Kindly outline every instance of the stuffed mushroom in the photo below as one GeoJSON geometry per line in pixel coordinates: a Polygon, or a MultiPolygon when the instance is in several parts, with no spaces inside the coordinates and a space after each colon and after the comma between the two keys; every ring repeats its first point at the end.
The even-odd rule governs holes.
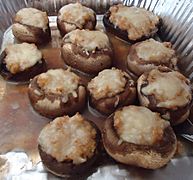
{"type": "Polygon", "coordinates": [[[77,30],[72,31],[64,36],[63,41],[62,49],[61,49],[64,62],[68,65],[72,67],[85,73],[91,74],[95,74],[99,72],[104,69],[108,68],[112,66],[112,57],[113,53],[112,51],[111,44],[107,35],[103,32],[99,31],[81,30],[77,29],[77,30]]]}
{"type": "Polygon", "coordinates": [[[158,30],[158,27],[160,23],[160,21],[159,17],[155,15],[151,12],[146,10],[147,9],[131,6],[132,7],[125,6],[121,4],[120,4],[110,7],[110,8],[104,16],[103,21],[105,28],[109,31],[122,39],[132,43],[134,42],[143,40],[149,38],[149,37],[153,37],[158,30]]]}
{"type": "Polygon", "coordinates": [[[69,71],[70,70],[56,69],[51,69],[46,72],[39,75],[33,78],[29,86],[28,95],[29,93],[29,98],[34,109],[40,114],[49,118],[53,118],[64,115],[64,114],[68,115],[72,115],[84,109],[86,101],[86,89],[81,80],[81,78],[74,73],[69,71]]]}
{"type": "Polygon", "coordinates": [[[2,53],[1,55],[0,64],[0,73],[6,80],[16,82],[27,82],[36,75],[46,71],[46,63],[44,59],[40,50],[38,50],[37,46],[34,44],[23,43],[21,44],[14,44],[8,45],[2,53]]]}
{"type": "Polygon", "coordinates": [[[144,168],[151,169],[155,169],[160,168],[168,163],[175,153],[176,151],[177,140],[172,128],[171,127],[169,121],[162,119],[158,113],[155,113],[145,107],[135,106],[132,105],[124,107],[117,111],[105,121],[102,137],[104,146],[108,154],[117,161],[128,165],[132,165],[144,168]]]}
{"type": "Polygon", "coordinates": [[[46,12],[43,12],[37,9],[33,8],[23,8],[17,12],[14,19],[14,23],[12,27],[12,30],[13,34],[16,38],[17,39],[22,42],[26,42],[38,44],[43,44],[48,42],[51,38],[51,34],[49,24],[49,20],[46,12]]]}
{"type": "Polygon", "coordinates": [[[88,29],[92,30],[95,29],[96,23],[96,16],[95,12],[91,9],[82,5],[83,4],[76,2],[78,3],[74,3],[68,4],[62,7],[59,11],[57,18],[57,25],[59,30],[62,35],[62,36],[73,30],[78,29],[88,29]]]}
{"type": "Polygon", "coordinates": [[[140,76],[137,83],[137,87],[138,95],[140,102],[140,104],[149,108],[153,111],[159,112],[163,118],[169,120],[173,126],[181,123],[187,119],[189,115],[192,98],[192,94],[190,85],[190,81],[178,71],[173,71],[167,68],[158,68],[160,69],[155,69],[140,76]]]}
{"type": "Polygon", "coordinates": [[[134,102],[136,98],[136,89],[134,81],[131,78],[127,73],[123,71],[118,69],[113,68],[111,69],[106,69],[102,71],[94,78],[88,83],[88,87],[87,88],[89,92],[90,96],[90,105],[95,109],[102,113],[107,115],[110,114],[116,110],[117,108],[134,103],[134,102]]]}
{"type": "Polygon", "coordinates": [[[170,42],[163,42],[163,43],[156,41],[153,39],[148,39],[150,40],[143,41],[135,44],[130,47],[128,56],[127,57],[127,62],[129,71],[133,72],[136,76],[139,76],[145,72],[149,71],[158,67],[159,66],[163,66],[172,69],[176,70],[177,68],[177,57],[175,51],[176,50],[173,50],[170,42]]]}
{"type": "Polygon", "coordinates": [[[98,156],[99,150],[99,146],[100,136],[97,128],[92,122],[88,121],[82,116],[79,113],[71,117],[67,116],[59,117],[55,119],[43,128],[39,135],[38,142],[38,147],[41,158],[45,168],[50,172],[58,176],[65,177],[69,177],[69,176],[81,173],[86,172],[90,169],[92,164],[94,163],[98,156]]]}

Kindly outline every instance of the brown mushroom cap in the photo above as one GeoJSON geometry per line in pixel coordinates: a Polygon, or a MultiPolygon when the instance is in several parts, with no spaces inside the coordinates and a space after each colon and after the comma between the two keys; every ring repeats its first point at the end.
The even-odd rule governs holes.
{"type": "Polygon", "coordinates": [[[152,145],[143,145],[131,143],[121,140],[115,129],[114,125],[114,118],[112,114],[110,117],[106,119],[104,126],[104,128],[102,134],[102,138],[104,146],[108,154],[117,161],[125,164],[137,166],[149,169],[156,169],[161,167],[168,163],[175,153],[176,149],[177,142],[176,137],[171,127],[169,125],[166,129],[165,127],[164,133],[162,139],[152,145]]]}
{"type": "Polygon", "coordinates": [[[23,8],[17,12],[15,17],[14,19],[14,23],[12,27],[13,34],[18,40],[22,42],[26,42],[38,44],[44,44],[51,40],[51,32],[50,30],[48,17],[46,12],[43,12],[37,9],[33,8],[23,8]]]}
{"type": "Polygon", "coordinates": [[[112,66],[112,59],[113,53],[111,45],[108,36],[104,33],[100,31],[96,31],[82,30],[77,29],[77,30],[72,31],[64,36],[63,40],[63,44],[61,50],[63,59],[66,64],[83,72],[90,74],[95,74],[99,72],[104,69],[109,68],[112,66]]]}
{"type": "Polygon", "coordinates": [[[6,80],[12,82],[24,83],[28,83],[30,79],[31,79],[37,75],[46,71],[47,70],[47,66],[45,60],[43,59],[40,60],[42,61],[38,61],[34,66],[30,67],[23,71],[19,72],[15,74],[13,74],[6,68],[6,64],[4,60],[5,56],[6,58],[6,53],[7,52],[3,51],[0,57],[0,73],[3,77],[6,80]]]}
{"type": "MultiPolygon", "coordinates": [[[[137,8],[132,6],[131,7],[127,7],[120,4],[119,5],[115,5],[110,8],[105,14],[103,18],[103,23],[107,31],[108,31],[120,38],[131,43],[136,43],[134,42],[142,41],[149,38],[154,36],[158,30],[158,28],[160,25],[160,20],[156,21],[158,22],[154,24],[154,23],[151,24],[152,26],[148,32],[136,38],[129,38],[130,34],[126,27],[122,28],[117,25],[113,24],[110,20],[109,18],[111,17],[111,9],[113,9],[113,11],[117,11],[120,8],[137,8]],[[155,26],[154,28],[152,27],[155,26]]],[[[132,22],[130,22],[130,28],[133,27],[132,22]]],[[[140,18],[138,17],[137,19],[135,18],[132,19],[135,21],[140,18]]],[[[140,9],[144,10],[142,8],[138,8],[140,11],[140,9]]],[[[145,11],[148,13],[151,13],[147,11],[145,11]]],[[[157,18],[159,17],[154,16],[157,18]]],[[[148,21],[147,25],[149,23],[148,21]]],[[[142,17],[143,19],[143,14],[142,17]]]]}
{"type": "Polygon", "coordinates": [[[68,95],[68,99],[67,102],[64,102],[63,98],[64,98],[62,94],[61,95],[52,93],[47,93],[42,90],[38,85],[37,82],[37,78],[38,76],[34,77],[36,78],[33,78],[29,86],[28,93],[30,101],[34,109],[40,114],[49,118],[53,118],[64,115],[65,114],[69,115],[73,115],[77,112],[79,112],[84,109],[86,102],[86,89],[84,85],[80,82],[77,89],[76,88],[77,97],[75,97],[71,94],[68,95]],[[40,107],[42,106],[37,105],[38,101],[43,101],[46,100],[47,104],[51,104],[53,108],[49,108],[49,105],[40,107]],[[54,104],[56,104],[55,108],[54,105],[54,104]]]}
{"type": "MultiPolygon", "coordinates": [[[[190,108],[192,99],[192,95],[191,90],[189,84],[190,84],[189,80],[180,73],[176,71],[173,71],[167,68],[159,68],[146,73],[142,74],[138,80],[137,85],[138,96],[140,101],[140,104],[149,108],[153,111],[158,112],[162,115],[163,118],[169,120],[173,126],[181,123],[185,121],[188,117],[190,112],[190,108]],[[182,81],[176,84],[177,86],[181,87],[182,91],[178,92],[179,94],[175,95],[175,97],[170,97],[173,99],[164,100],[166,101],[157,98],[158,95],[155,94],[148,95],[144,94],[142,89],[146,87],[151,83],[148,81],[149,75],[150,72],[161,73],[168,73],[172,72],[175,73],[174,76],[172,74],[171,77],[175,77],[182,81]],[[183,105],[181,100],[174,104],[174,102],[176,102],[176,99],[184,96],[183,94],[185,91],[188,96],[184,99],[189,98],[189,100],[184,104],[183,105]],[[173,106],[171,105],[167,107],[159,104],[161,103],[165,103],[165,105],[167,101],[171,101],[174,105],[173,106]],[[182,88],[183,82],[184,84],[184,88],[182,88]],[[188,89],[189,93],[185,90],[188,89]]],[[[176,81],[168,81],[168,77],[164,79],[165,85],[169,87],[174,87],[175,85],[176,81]]],[[[159,96],[163,98],[166,96],[162,93],[162,95],[160,94],[159,96]]],[[[166,95],[168,94],[169,89],[167,89],[166,95]]],[[[170,94],[173,93],[177,93],[175,92],[171,92],[171,90],[170,89],[170,94]]],[[[154,77],[155,81],[156,82],[157,82],[156,77],[154,77]]],[[[164,87],[164,85],[161,86],[161,83],[159,87],[164,87]]]]}
{"type": "Polygon", "coordinates": [[[92,128],[93,128],[96,130],[96,134],[95,138],[96,146],[93,153],[91,157],[87,157],[87,159],[86,161],[79,164],[74,164],[73,161],[65,161],[59,162],[56,158],[49,154],[48,154],[44,151],[43,150],[40,144],[38,146],[39,153],[43,163],[46,169],[53,174],[60,177],[69,177],[78,175],[81,173],[87,172],[92,169],[92,166],[95,162],[99,156],[100,148],[101,150],[100,145],[101,137],[98,129],[94,123],[90,121],[88,121],[92,128]]]}
{"type": "Polygon", "coordinates": [[[96,13],[91,9],[82,5],[83,4],[77,3],[70,3],[70,4],[63,6],[59,11],[57,18],[57,25],[60,32],[62,36],[63,36],[73,30],[78,29],[87,29],[91,30],[95,29],[96,23],[96,13]],[[64,11],[65,11],[65,15],[62,16],[63,12],[64,11]],[[79,16],[76,15],[79,14],[79,16]]]}
{"type": "Polygon", "coordinates": [[[168,68],[172,69],[177,70],[177,57],[174,50],[171,47],[171,43],[167,42],[162,43],[154,40],[155,39],[148,39],[148,40],[137,43],[131,46],[127,57],[127,63],[129,71],[133,72],[135,75],[139,76],[145,72],[147,72],[160,66],[168,67],[168,68]]]}
{"type": "MultiPolygon", "coordinates": [[[[104,114],[108,115],[114,112],[117,108],[134,103],[134,102],[136,98],[136,89],[134,81],[124,72],[117,69],[111,68],[113,69],[108,71],[110,72],[111,71],[115,71],[113,70],[120,72],[125,80],[125,85],[124,89],[120,92],[117,93],[112,96],[109,97],[107,94],[106,97],[99,98],[99,99],[95,97],[94,96],[91,92],[91,90],[89,90],[89,86],[87,87],[88,91],[90,91],[90,105],[95,109],[104,114]]],[[[111,80],[113,84],[113,80],[109,79],[109,83],[111,80]]],[[[108,68],[107,70],[103,70],[107,72],[108,68]]],[[[103,72],[102,70],[101,72],[103,72]]],[[[99,74],[100,76],[100,73],[99,74]]],[[[102,79],[101,80],[102,82],[102,79]]],[[[110,90],[109,91],[110,93],[110,90]]]]}

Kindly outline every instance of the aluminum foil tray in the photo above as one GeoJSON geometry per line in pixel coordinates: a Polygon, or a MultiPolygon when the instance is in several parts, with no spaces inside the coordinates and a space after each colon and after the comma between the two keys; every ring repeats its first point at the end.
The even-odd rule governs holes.
{"type": "MultiPolygon", "coordinates": [[[[27,86],[7,83],[0,76],[0,165],[0,180],[35,180],[60,179],[48,173],[44,169],[37,151],[37,138],[39,133],[43,126],[49,122],[49,120],[39,115],[32,109],[27,96],[27,86]]],[[[153,12],[161,17],[163,21],[163,25],[161,31],[161,39],[165,41],[171,41],[180,58],[179,65],[180,70],[191,80],[191,84],[193,87],[193,5],[192,0],[129,0],[124,4],[144,7],[153,12]]],[[[183,180],[193,180],[193,144],[179,137],[178,138],[178,150],[177,154],[170,162],[167,166],[157,170],[148,170],[122,165],[105,156],[98,160],[95,166],[92,167],[92,170],[75,179],[102,180],[115,180],[138,179],[159,180],[168,179],[183,180]]],[[[0,0],[0,40],[1,52],[8,43],[16,43],[11,30],[12,19],[16,12],[23,7],[35,7],[47,11],[49,15],[50,26],[52,33],[52,41],[45,47],[41,49],[45,57],[48,50],[52,52],[53,56],[46,57],[49,61],[48,65],[53,67],[52,58],[60,59],[60,54],[58,50],[60,46],[61,38],[56,27],[56,16],[58,9],[65,4],[76,1],[68,0],[0,0]]],[[[98,13],[97,17],[98,21],[97,28],[103,28],[102,21],[102,14],[113,4],[123,2],[120,0],[80,0],[80,2],[94,9],[98,13]]],[[[84,114],[89,119],[92,115],[85,111],[84,114]]],[[[54,68],[63,66],[63,63],[57,63],[54,68]]],[[[95,122],[99,127],[101,122],[97,121],[95,122]]],[[[104,119],[104,117],[99,118],[104,119]]]]}

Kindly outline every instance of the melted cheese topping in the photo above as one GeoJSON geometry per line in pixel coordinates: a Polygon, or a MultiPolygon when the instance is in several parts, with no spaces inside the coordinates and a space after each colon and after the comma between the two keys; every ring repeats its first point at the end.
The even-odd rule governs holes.
{"type": "Polygon", "coordinates": [[[159,18],[153,14],[153,13],[142,8],[130,7],[125,6],[121,5],[116,5],[118,6],[112,6],[110,9],[111,14],[109,18],[110,22],[117,26],[122,30],[126,30],[128,33],[128,38],[133,40],[137,40],[138,39],[145,35],[147,35],[149,34],[156,29],[156,26],[159,22],[159,18]]]}
{"type": "Polygon", "coordinates": [[[159,70],[155,69],[151,71],[150,71],[147,79],[148,83],[148,85],[142,88],[142,93],[146,95],[154,95],[157,101],[157,107],[174,108],[178,107],[183,106],[190,102],[192,98],[191,93],[190,86],[186,83],[189,82],[183,75],[176,71],[166,72],[160,72],[159,70]]]}
{"type": "Polygon", "coordinates": [[[66,116],[57,118],[46,126],[44,127],[39,136],[38,141],[41,146],[42,150],[53,157],[57,159],[58,162],[66,161],[70,161],[72,160],[74,164],[79,164],[84,162],[88,160],[87,159],[92,157],[96,148],[96,140],[95,142],[96,134],[96,130],[86,121],[84,119],[81,115],[77,114],[75,116],[71,117],[66,116]]]}
{"type": "Polygon", "coordinates": [[[88,89],[92,95],[96,100],[103,98],[115,96],[117,94],[123,91],[127,82],[125,75],[127,74],[118,69],[107,69],[102,71],[97,76],[88,83],[88,89]]]}
{"type": "Polygon", "coordinates": [[[47,13],[34,8],[24,8],[20,10],[16,13],[15,20],[15,21],[22,24],[36,27],[40,28],[47,29],[49,20],[48,19],[47,13]]]}
{"type": "Polygon", "coordinates": [[[82,30],[77,29],[65,35],[64,40],[65,43],[71,43],[81,47],[85,50],[90,51],[92,51],[98,49],[103,49],[108,48],[110,47],[110,43],[107,35],[104,33],[100,31],[96,31],[82,30]]]}
{"type": "Polygon", "coordinates": [[[12,31],[15,36],[19,36],[19,34],[22,34],[20,33],[24,34],[28,36],[34,37],[34,35],[27,26],[17,23],[14,23],[12,26],[12,31]]]}
{"type": "Polygon", "coordinates": [[[60,13],[59,18],[59,20],[72,24],[75,24],[78,28],[82,29],[86,22],[90,21],[95,21],[95,14],[93,10],[84,6],[79,3],[75,3],[73,4],[69,4],[62,7],[59,12],[60,13]]]}
{"type": "MultiPolygon", "coordinates": [[[[175,51],[169,47],[166,46],[169,44],[165,43],[161,43],[153,39],[149,39],[149,40],[144,41],[140,43],[136,46],[136,51],[139,58],[143,60],[149,62],[147,61],[153,62],[168,63],[175,55],[175,51]]],[[[176,61],[174,65],[176,65],[177,62],[176,61]]]]}
{"type": "Polygon", "coordinates": [[[38,100],[36,104],[36,106],[42,108],[42,109],[51,110],[55,110],[60,108],[60,100],[59,99],[52,101],[46,98],[42,100],[38,100]]]}
{"type": "Polygon", "coordinates": [[[151,145],[162,139],[164,131],[165,128],[169,126],[169,122],[162,119],[161,118],[158,113],[154,113],[145,107],[129,106],[128,107],[124,107],[122,110],[115,112],[114,119],[114,126],[120,138],[124,141],[131,143],[142,145],[151,145]]]}
{"type": "Polygon", "coordinates": [[[16,44],[8,45],[5,50],[6,54],[5,60],[6,66],[7,69],[13,74],[23,71],[33,66],[39,61],[42,59],[42,55],[41,51],[38,50],[36,45],[34,44],[23,43],[21,44],[16,44]]]}
{"type": "Polygon", "coordinates": [[[74,73],[67,70],[59,69],[52,69],[50,70],[49,70],[45,73],[40,74],[37,79],[37,83],[40,88],[46,93],[50,93],[62,95],[65,97],[66,95],[65,102],[67,102],[66,98],[67,98],[69,94],[71,94],[75,97],[77,97],[76,91],[79,85],[80,78],[74,73]]]}

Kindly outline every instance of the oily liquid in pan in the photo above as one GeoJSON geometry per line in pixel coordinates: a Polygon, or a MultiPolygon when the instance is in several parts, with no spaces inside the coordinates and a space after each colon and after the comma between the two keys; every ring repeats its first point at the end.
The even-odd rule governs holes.
{"type": "MultiPolygon", "coordinates": [[[[33,110],[30,103],[28,98],[27,89],[28,85],[19,85],[7,83],[6,86],[5,93],[2,99],[0,99],[0,125],[1,129],[0,134],[1,139],[0,144],[0,154],[10,151],[14,149],[20,149],[25,151],[30,157],[34,163],[40,162],[37,146],[37,139],[40,131],[50,120],[40,115],[33,110]]],[[[47,61],[48,69],[55,68],[67,68],[63,61],[61,57],[60,50],[61,38],[57,29],[56,26],[51,27],[52,35],[52,41],[48,45],[44,47],[40,47],[42,51],[44,59],[47,61]]],[[[127,69],[126,60],[128,52],[130,45],[123,41],[110,34],[108,34],[112,44],[114,51],[113,67],[114,66],[129,73],[127,69]]],[[[82,113],[87,119],[92,121],[101,129],[104,121],[106,117],[97,112],[93,108],[89,107],[89,102],[82,113]]],[[[104,153],[102,157],[96,164],[96,166],[107,164],[118,164],[110,158],[104,153]]],[[[76,71],[74,71],[78,74],[83,78],[85,85],[92,77],[76,71]]],[[[140,176],[143,177],[143,174],[146,173],[144,170],[128,166],[124,166],[124,168],[131,168],[139,172],[140,170],[140,176]]],[[[133,75],[129,74],[135,79],[137,78],[133,75]]],[[[2,79],[0,82],[5,83],[2,79]]],[[[101,27],[101,25],[98,26],[101,27]]]]}

